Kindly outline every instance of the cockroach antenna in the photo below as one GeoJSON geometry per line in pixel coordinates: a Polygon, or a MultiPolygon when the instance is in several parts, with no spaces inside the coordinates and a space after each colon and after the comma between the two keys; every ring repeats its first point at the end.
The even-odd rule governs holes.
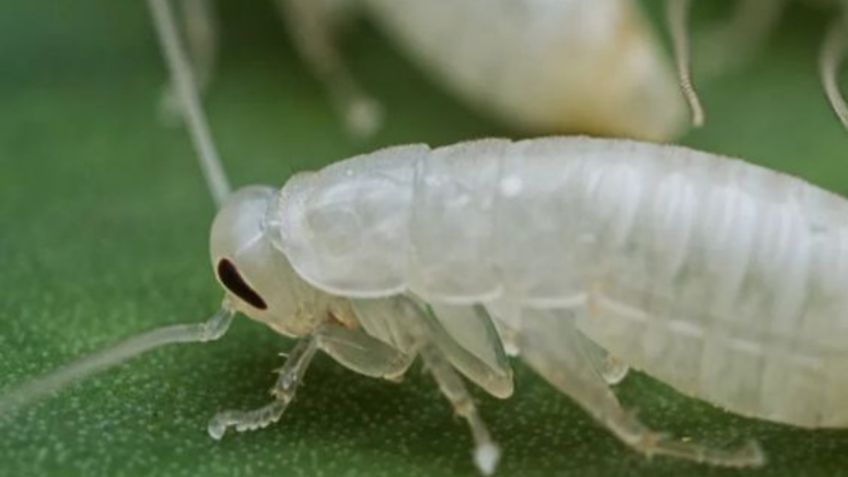
{"type": "MultiPolygon", "coordinates": [[[[10,416],[20,407],[52,394],[73,383],[119,364],[143,353],[169,344],[182,343],[200,343],[216,340],[226,333],[236,312],[226,298],[218,311],[204,323],[170,325],[154,329],[129,338],[100,351],[89,355],[0,395],[0,419],[10,416]]],[[[182,110],[195,147],[201,168],[212,196],[219,208],[230,193],[230,187],[210,134],[209,128],[199,102],[198,95],[188,62],[182,48],[171,8],[166,0],[148,0],[149,5],[182,110]]]]}
{"type": "Polygon", "coordinates": [[[690,107],[692,124],[696,127],[703,126],[705,119],[705,114],[700,99],[691,79],[691,68],[690,49],[687,24],[691,4],[690,0],[666,0],[666,15],[671,35],[677,71],[682,92],[690,107]]]}
{"type": "Polygon", "coordinates": [[[146,352],[169,344],[206,342],[218,339],[226,332],[235,313],[225,301],[219,311],[204,323],[171,325],[154,329],[129,338],[97,352],[81,358],[58,369],[28,382],[0,396],[0,419],[9,416],[22,406],[31,403],[56,392],[75,382],[117,365],[129,359],[146,352]]]}

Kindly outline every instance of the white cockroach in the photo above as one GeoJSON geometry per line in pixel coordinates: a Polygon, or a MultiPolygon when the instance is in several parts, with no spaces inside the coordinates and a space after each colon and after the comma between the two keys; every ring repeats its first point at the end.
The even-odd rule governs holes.
{"type": "MultiPolygon", "coordinates": [[[[654,34],[634,0],[275,0],[302,57],[322,82],[347,125],[356,134],[369,134],[378,127],[381,109],[349,73],[334,41],[341,18],[351,10],[361,10],[395,41],[397,45],[440,82],[478,110],[488,112],[510,126],[525,132],[587,132],[660,141],[672,138],[684,128],[684,107],[671,67],[654,34]]],[[[190,0],[191,12],[186,12],[188,38],[203,82],[209,77],[214,51],[214,21],[211,8],[193,5],[211,0],[190,0]]]]}
{"type": "MultiPolygon", "coordinates": [[[[731,68],[745,62],[762,48],[786,8],[788,0],[739,0],[729,22],[708,30],[699,44],[704,51],[706,63],[705,71],[714,74],[731,68]]],[[[818,60],[819,72],[826,98],[840,122],[848,129],[848,107],[838,87],[838,74],[848,49],[848,0],[823,0],[824,4],[838,10],[831,22],[822,44],[818,60]]],[[[691,80],[688,36],[686,24],[691,0],[666,0],[667,18],[672,35],[680,84],[689,103],[695,125],[700,126],[704,121],[704,112],[691,80]]]]}
{"type": "Polygon", "coordinates": [[[621,407],[609,385],[623,378],[630,364],[689,394],[744,415],[808,428],[848,427],[848,294],[848,201],[795,178],[740,161],[684,148],[621,140],[563,137],[518,141],[487,139],[432,149],[422,144],[387,148],[291,178],[281,190],[253,185],[229,195],[166,0],[148,0],[212,192],[222,205],[211,229],[211,260],[216,277],[227,293],[221,310],[204,324],[170,326],[143,334],[0,396],[0,415],[86,375],[152,348],[171,343],[208,341],[222,337],[237,311],[297,340],[273,389],[274,401],[258,410],[219,412],[208,425],[211,436],[220,439],[227,429],[245,430],[265,427],[281,418],[316,351],[321,350],[346,367],[368,376],[395,380],[420,356],[446,398],[469,424],[475,441],[474,459],[482,473],[492,473],[500,455],[460,376],[503,399],[513,392],[512,371],[502,343],[508,343],[533,370],[580,405],[625,444],[648,455],[662,454],[725,466],[758,466],[765,459],[755,442],[735,450],[717,450],[689,441],[676,441],[650,429],[621,407]]]}

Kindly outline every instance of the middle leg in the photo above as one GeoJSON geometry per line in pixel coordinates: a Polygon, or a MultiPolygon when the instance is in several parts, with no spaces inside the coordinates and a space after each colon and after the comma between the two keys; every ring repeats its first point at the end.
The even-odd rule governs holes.
{"type": "Polygon", "coordinates": [[[452,405],[456,414],[464,418],[469,425],[475,445],[473,456],[476,465],[483,475],[492,475],[500,458],[500,449],[493,440],[485,423],[479,414],[476,406],[462,378],[455,369],[448,358],[436,343],[432,326],[426,308],[412,299],[404,297],[398,300],[398,307],[402,313],[418,354],[422,359],[426,368],[433,377],[442,393],[452,405]]]}
{"type": "Polygon", "coordinates": [[[500,455],[500,451],[497,445],[492,439],[487,427],[479,414],[476,406],[462,379],[437,348],[431,345],[424,345],[419,352],[427,369],[431,373],[442,393],[451,402],[456,414],[464,418],[468,423],[475,443],[474,460],[477,467],[485,475],[491,475],[496,468],[500,455]]]}

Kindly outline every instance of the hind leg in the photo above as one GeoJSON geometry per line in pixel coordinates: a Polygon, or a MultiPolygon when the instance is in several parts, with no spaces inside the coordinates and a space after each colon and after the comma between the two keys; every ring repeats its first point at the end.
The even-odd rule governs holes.
{"type": "Polygon", "coordinates": [[[436,347],[429,345],[422,348],[419,352],[427,369],[433,377],[442,393],[452,405],[456,414],[464,418],[469,426],[475,443],[474,460],[477,467],[485,475],[491,475],[495,470],[500,454],[499,448],[492,439],[487,427],[479,414],[475,404],[462,379],[436,347]]]}
{"type": "Polygon", "coordinates": [[[587,356],[581,344],[582,338],[574,324],[573,315],[543,310],[526,310],[524,321],[527,325],[522,332],[522,356],[529,365],[552,385],[573,399],[626,445],[647,456],[664,455],[726,467],[752,467],[764,464],[764,457],[757,443],[751,443],[742,448],[730,450],[717,449],[694,442],[676,440],[652,429],[640,422],[634,414],[623,409],[613,392],[587,356]]]}

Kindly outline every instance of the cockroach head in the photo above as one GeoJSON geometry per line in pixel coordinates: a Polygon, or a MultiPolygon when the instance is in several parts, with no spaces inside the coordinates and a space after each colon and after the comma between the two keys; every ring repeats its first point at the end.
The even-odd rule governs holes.
{"type": "Polygon", "coordinates": [[[225,289],[231,301],[237,310],[252,318],[278,328],[298,327],[298,321],[303,321],[303,313],[314,307],[320,293],[300,279],[289,264],[284,254],[274,246],[272,239],[273,231],[269,230],[269,214],[276,195],[274,188],[261,186],[250,186],[238,190],[229,197],[214,220],[210,238],[210,248],[212,264],[217,280],[225,289]]]}

